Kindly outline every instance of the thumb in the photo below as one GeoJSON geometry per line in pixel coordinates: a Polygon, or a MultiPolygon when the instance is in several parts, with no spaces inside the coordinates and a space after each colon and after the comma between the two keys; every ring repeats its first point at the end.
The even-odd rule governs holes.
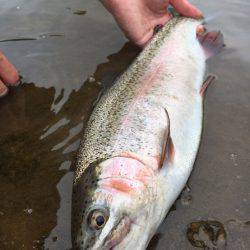
{"type": "Polygon", "coordinates": [[[5,84],[10,85],[15,85],[17,84],[19,80],[19,76],[17,71],[15,68],[8,60],[0,50],[0,78],[5,84]]]}
{"type": "Polygon", "coordinates": [[[177,12],[184,16],[195,18],[202,18],[203,16],[202,12],[197,8],[193,6],[193,5],[188,2],[188,0],[171,0],[170,3],[174,8],[177,12]]]}

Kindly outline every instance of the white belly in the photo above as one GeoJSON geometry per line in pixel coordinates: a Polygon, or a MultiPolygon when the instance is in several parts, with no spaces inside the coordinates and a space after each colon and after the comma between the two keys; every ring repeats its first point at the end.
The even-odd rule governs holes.
{"type": "Polygon", "coordinates": [[[158,57],[152,65],[152,69],[160,63],[164,65],[162,72],[156,80],[162,87],[152,92],[151,98],[160,106],[164,107],[168,112],[170,120],[170,135],[173,142],[175,155],[172,161],[166,160],[161,170],[158,175],[158,203],[155,209],[155,215],[152,219],[152,223],[155,223],[155,229],[157,228],[166,215],[166,214],[183,189],[190,175],[198,151],[202,129],[203,105],[203,101],[200,92],[204,77],[205,71],[205,55],[199,43],[195,38],[195,33],[193,36],[189,33],[195,32],[195,28],[191,26],[187,26],[186,32],[181,33],[177,30],[172,36],[173,49],[179,48],[178,52],[169,50],[172,45],[167,44],[167,51],[164,47],[159,53],[158,57]],[[188,46],[183,46],[183,41],[188,46]]]}

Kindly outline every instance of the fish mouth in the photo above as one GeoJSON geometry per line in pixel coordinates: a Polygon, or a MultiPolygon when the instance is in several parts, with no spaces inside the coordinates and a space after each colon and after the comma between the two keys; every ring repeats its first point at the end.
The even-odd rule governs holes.
{"type": "Polygon", "coordinates": [[[121,243],[128,234],[130,231],[131,225],[131,221],[129,217],[127,216],[126,216],[120,220],[118,224],[114,227],[112,231],[105,240],[104,247],[105,250],[112,250],[121,243]]]}

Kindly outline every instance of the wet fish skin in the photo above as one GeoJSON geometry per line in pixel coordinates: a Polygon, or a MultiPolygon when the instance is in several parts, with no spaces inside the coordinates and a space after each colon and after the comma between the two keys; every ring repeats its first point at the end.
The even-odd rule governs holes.
{"type": "Polygon", "coordinates": [[[72,240],[74,249],[145,249],[148,243],[173,203],[183,188],[191,172],[198,149],[202,127],[202,98],[200,92],[205,70],[205,55],[196,37],[196,28],[201,22],[187,18],[173,18],[154,38],[125,73],[118,80],[101,99],[95,108],[88,123],[80,146],[73,188],[72,221],[72,240]],[[101,211],[108,219],[104,227],[100,230],[91,229],[89,223],[89,216],[93,211],[101,211]],[[169,131],[174,145],[174,160],[165,159],[163,166],[160,166],[160,159],[164,151],[164,147],[169,131]],[[123,230],[127,235],[121,235],[123,230]]]}

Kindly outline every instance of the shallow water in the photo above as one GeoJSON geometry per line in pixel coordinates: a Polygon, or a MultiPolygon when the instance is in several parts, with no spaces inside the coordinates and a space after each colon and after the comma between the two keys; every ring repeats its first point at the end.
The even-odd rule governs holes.
{"type": "MultiPolygon", "coordinates": [[[[0,0],[0,41],[26,38],[35,40],[24,40],[0,42],[0,47],[17,67],[27,83],[11,91],[9,96],[0,101],[0,249],[70,249],[70,217],[72,174],[71,168],[79,142],[82,129],[100,92],[108,85],[128,66],[138,53],[138,49],[126,42],[113,20],[98,1],[21,0],[6,1],[0,0]]],[[[221,1],[195,1],[208,17],[208,28],[213,29],[221,29],[224,34],[227,47],[219,56],[209,62],[208,71],[218,75],[218,80],[208,90],[205,100],[204,133],[194,170],[186,188],[150,243],[149,249],[195,249],[199,247],[205,249],[250,249],[250,186],[249,182],[250,172],[250,101],[249,72],[250,64],[249,45],[250,35],[248,31],[250,4],[247,0],[221,1]]]]}

